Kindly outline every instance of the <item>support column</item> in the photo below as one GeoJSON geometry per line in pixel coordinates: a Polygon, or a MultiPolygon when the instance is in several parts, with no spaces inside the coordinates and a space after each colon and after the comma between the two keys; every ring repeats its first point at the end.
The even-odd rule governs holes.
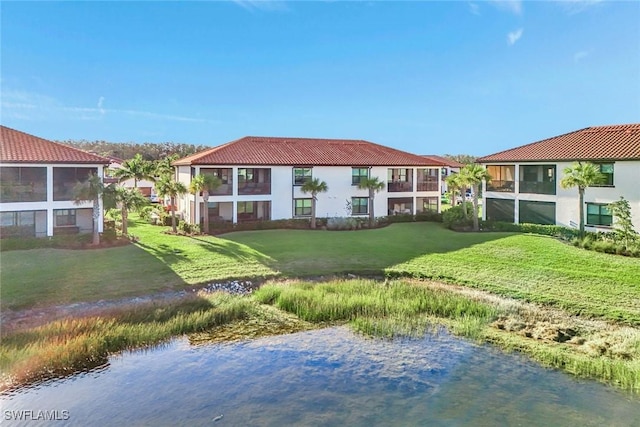
{"type": "Polygon", "coordinates": [[[53,209],[51,206],[54,200],[53,195],[53,166],[47,166],[47,175],[46,179],[47,187],[47,236],[53,236],[54,222],[54,218],[53,209]]]}

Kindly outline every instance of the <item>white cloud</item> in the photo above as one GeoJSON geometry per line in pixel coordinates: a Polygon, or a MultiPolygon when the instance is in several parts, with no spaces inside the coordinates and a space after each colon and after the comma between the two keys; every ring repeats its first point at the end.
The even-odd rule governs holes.
{"type": "Polygon", "coordinates": [[[494,5],[496,8],[518,15],[522,15],[523,11],[522,0],[491,0],[490,3],[494,5]]]}
{"type": "Polygon", "coordinates": [[[507,37],[507,41],[510,46],[514,45],[522,36],[524,31],[523,28],[518,29],[518,30],[508,33],[507,37]]]}
{"type": "Polygon", "coordinates": [[[479,6],[478,4],[469,2],[471,3],[468,3],[470,13],[480,16],[479,6]]]}
{"type": "Polygon", "coordinates": [[[131,109],[104,109],[104,96],[99,97],[97,107],[86,107],[66,106],[53,98],[40,94],[4,89],[1,104],[1,113],[7,117],[38,119],[44,120],[48,119],[95,120],[102,119],[107,113],[119,115],[136,116],[153,119],[187,122],[212,122],[209,120],[200,118],[131,109]]]}
{"type": "Polygon", "coordinates": [[[579,51],[574,54],[573,57],[574,62],[578,62],[583,59],[587,57],[589,54],[589,52],[587,51],[579,51]]]}
{"type": "Polygon", "coordinates": [[[98,102],[97,106],[100,111],[100,113],[104,115],[105,113],[105,109],[104,111],[103,105],[105,98],[102,96],[101,96],[98,101],[98,102]]]}
{"type": "Polygon", "coordinates": [[[598,5],[602,4],[605,0],[555,0],[563,8],[564,8],[567,13],[571,15],[579,13],[598,5]]]}

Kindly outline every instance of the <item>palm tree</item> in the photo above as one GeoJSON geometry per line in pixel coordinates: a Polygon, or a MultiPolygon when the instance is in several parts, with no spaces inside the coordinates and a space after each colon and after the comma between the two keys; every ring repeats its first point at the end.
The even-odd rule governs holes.
{"type": "MultiPolygon", "coordinates": [[[[482,182],[491,180],[491,176],[484,167],[478,164],[469,164],[461,169],[460,173],[462,181],[471,186],[473,199],[473,231],[479,231],[478,206],[479,187],[482,182]]],[[[465,208],[465,214],[466,212],[466,207],[464,204],[462,208],[465,208]]]]}
{"type": "Polygon", "coordinates": [[[367,189],[369,192],[369,226],[373,227],[375,218],[374,211],[374,198],[376,193],[382,190],[385,186],[384,182],[379,181],[378,177],[371,178],[362,178],[358,184],[358,188],[363,189],[367,189]]]}
{"type": "Polygon", "coordinates": [[[126,236],[128,233],[128,212],[132,210],[137,210],[148,204],[148,200],[136,189],[128,189],[118,186],[115,190],[115,198],[121,209],[122,217],[122,233],[126,236]]]}
{"type": "Polygon", "coordinates": [[[564,175],[560,182],[561,187],[566,189],[569,188],[578,187],[579,196],[580,236],[584,238],[584,197],[585,189],[589,186],[596,185],[604,182],[605,176],[600,172],[600,168],[598,166],[588,162],[586,163],[577,162],[563,170],[564,175]]]}
{"type": "Polygon", "coordinates": [[[154,166],[151,162],[144,160],[138,152],[132,159],[125,160],[122,164],[122,168],[113,170],[113,174],[119,181],[121,183],[129,179],[134,179],[134,187],[137,188],[138,181],[145,179],[155,182],[154,170],[154,166]]]}
{"type": "Polygon", "coordinates": [[[167,175],[171,175],[173,172],[173,167],[171,163],[179,158],[179,154],[173,154],[168,156],[163,159],[156,161],[153,165],[154,173],[156,177],[161,177],[167,175]]]}
{"type": "Polygon", "coordinates": [[[93,219],[93,236],[92,243],[96,246],[100,244],[99,224],[100,214],[100,200],[105,189],[102,179],[95,173],[91,173],[86,181],[77,183],[73,190],[74,203],[77,205],[87,201],[93,201],[93,211],[92,215],[93,219]]]}
{"type": "Polygon", "coordinates": [[[456,206],[457,202],[456,198],[459,191],[460,193],[463,186],[459,174],[455,173],[457,174],[452,174],[448,176],[445,180],[447,185],[447,188],[450,193],[451,197],[451,207],[456,206]]]}
{"type": "Polygon", "coordinates": [[[196,196],[196,202],[197,200],[197,196],[201,191],[203,199],[205,211],[204,216],[204,232],[208,234],[209,232],[209,210],[208,203],[209,195],[223,183],[217,176],[209,174],[200,174],[192,179],[190,186],[190,192],[196,196]]]}
{"type": "Polygon", "coordinates": [[[306,194],[306,193],[310,193],[312,197],[311,223],[311,228],[314,229],[316,228],[316,208],[317,194],[319,193],[328,192],[328,187],[325,181],[321,181],[317,178],[305,182],[301,188],[301,191],[306,194]]]}
{"type": "Polygon", "coordinates": [[[182,195],[188,193],[187,189],[184,184],[180,182],[174,181],[171,176],[165,175],[156,184],[159,195],[163,197],[168,195],[170,198],[170,205],[172,220],[172,229],[174,233],[178,233],[177,232],[175,213],[175,200],[178,195],[182,195]]]}

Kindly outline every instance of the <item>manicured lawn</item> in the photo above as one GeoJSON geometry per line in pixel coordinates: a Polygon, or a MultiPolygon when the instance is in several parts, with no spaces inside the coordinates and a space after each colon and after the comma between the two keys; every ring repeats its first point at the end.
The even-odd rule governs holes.
{"type": "Polygon", "coordinates": [[[640,324],[640,262],[635,259],[584,251],[547,237],[506,233],[454,233],[435,223],[402,223],[380,229],[344,232],[293,230],[275,230],[232,233],[218,237],[194,237],[170,236],[160,232],[165,229],[134,221],[129,231],[140,238],[140,244],[119,248],[81,251],[45,250],[2,252],[1,295],[3,308],[45,303],[94,300],[141,294],[223,279],[284,276],[315,276],[342,273],[407,275],[445,280],[520,298],[557,305],[575,312],[640,324]]]}

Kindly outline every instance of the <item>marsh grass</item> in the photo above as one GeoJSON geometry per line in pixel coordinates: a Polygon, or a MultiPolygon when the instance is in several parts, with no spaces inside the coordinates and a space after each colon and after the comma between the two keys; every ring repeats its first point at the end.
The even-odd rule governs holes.
{"type": "Polygon", "coordinates": [[[21,384],[64,375],[81,370],[99,366],[107,362],[108,354],[128,349],[148,347],[177,335],[201,331],[236,320],[248,318],[256,309],[256,304],[247,298],[232,297],[224,294],[214,294],[206,297],[191,296],[169,303],[151,303],[108,310],[92,316],[55,321],[40,327],[3,337],[0,349],[0,367],[3,383],[0,388],[6,388],[14,384],[21,384]]]}
{"type": "Polygon", "coordinates": [[[476,336],[479,330],[498,316],[498,310],[493,306],[453,293],[398,281],[380,282],[369,280],[342,280],[316,284],[303,283],[279,284],[265,284],[253,296],[260,302],[273,305],[310,322],[326,322],[349,321],[355,330],[371,335],[387,337],[424,335],[429,323],[429,318],[446,318],[457,322],[453,332],[472,337],[476,336]]]}
{"type": "Polygon", "coordinates": [[[578,318],[560,310],[503,298],[476,290],[439,283],[391,281],[383,283],[364,280],[351,280],[316,284],[295,282],[266,284],[253,295],[259,301],[280,308],[311,322],[347,322],[356,331],[370,336],[387,338],[406,337],[419,337],[442,324],[455,334],[481,342],[489,342],[509,351],[520,351],[545,366],[560,369],[580,377],[595,379],[635,393],[640,393],[640,330],[599,320],[578,318]]]}

